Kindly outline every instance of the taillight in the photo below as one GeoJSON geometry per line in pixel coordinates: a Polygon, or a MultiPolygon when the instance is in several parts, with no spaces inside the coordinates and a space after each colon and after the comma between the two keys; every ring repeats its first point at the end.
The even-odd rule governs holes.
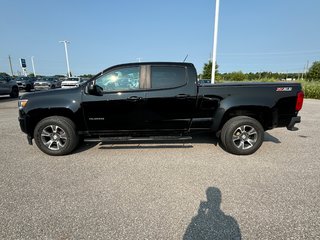
{"type": "Polygon", "coordinates": [[[298,91],[296,103],[296,108],[295,106],[296,111],[300,111],[302,109],[303,103],[304,95],[303,91],[300,91],[299,93],[298,91]]]}

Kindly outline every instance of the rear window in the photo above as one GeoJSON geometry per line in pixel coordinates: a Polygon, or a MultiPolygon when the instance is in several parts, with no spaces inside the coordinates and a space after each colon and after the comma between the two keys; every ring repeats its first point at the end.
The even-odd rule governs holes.
{"type": "Polygon", "coordinates": [[[185,85],[186,83],[186,68],[181,66],[152,66],[151,69],[151,88],[154,89],[158,89],[173,88],[185,85]]]}

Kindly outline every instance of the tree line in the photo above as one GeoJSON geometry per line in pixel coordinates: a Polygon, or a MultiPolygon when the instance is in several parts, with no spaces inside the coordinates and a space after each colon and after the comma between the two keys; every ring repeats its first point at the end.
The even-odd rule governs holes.
{"type": "MultiPolygon", "coordinates": [[[[217,81],[254,81],[267,79],[282,80],[289,80],[287,79],[296,80],[303,79],[309,81],[315,81],[320,82],[320,61],[315,61],[305,74],[303,73],[285,73],[269,72],[265,71],[252,73],[254,72],[245,73],[241,71],[237,71],[228,73],[220,73],[218,64],[216,64],[216,68],[215,72],[217,81]]],[[[211,79],[212,66],[212,62],[210,61],[204,64],[203,68],[203,72],[197,77],[200,79],[211,79]]],[[[79,76],[80,77],[90,78],[94,76],[93,74],[84,74],[79,76]]],[[[10,76],[5,73],[0,73],[0,77],[2,75],[10,76]]],[[[33,76],[32,72],[29,76],[33,76]]]]}
{"type": "MultiPolygon", "coordinates": [[[[237,71],[228,73],[221,73],[218,71],[219,67],[216,63],[216,72],[215,70],[216,75],[215,79],[218,81],[245,81],[243,80],[250,81],[267,79],[282,80],[295,80],[304,79],[308,81],[320,81],[320,61],[315,61],[306,73],[285,73],[269,72],[265,71],[252,73],[254,72],[245,73],[241,71],[237,71]]],[[[204,64],[203,71],[198,77],[201,79],[211,79],[212,66],[212,62],[210,61],[204,64]]]]}

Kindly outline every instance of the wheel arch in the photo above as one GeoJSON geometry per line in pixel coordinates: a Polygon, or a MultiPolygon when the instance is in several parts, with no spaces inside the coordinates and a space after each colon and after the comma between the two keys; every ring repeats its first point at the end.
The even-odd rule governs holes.
{"type": "Polygon", "coordinates": [[[214,120],[213,130],[218,133],[222,128],[225,123],[230,119],[234,117],[241,116],[245,116],[253,118],[257,120],[263,126],[264,130],[267,130],[272,128],[276,112],[275,110],[266,106],[237,106],[227,109],[222,109],[218,110],[214,120]]]}
{"type": "Polygon", "coordinates": [[[74,122],[75,125],[77,130],[83,128],[84,124],[82,120],[82,116],[78,115],[82,113],[74,113],[71,109],[67,108],[52,108],[48,109],[36,109],[29,112],[28,115],[30,120],[29,125],[29,133],[33,139],[34,130],[37,124],[42,120],[48,117],[56,116],[65,117],[69,119],[74,122]]]}

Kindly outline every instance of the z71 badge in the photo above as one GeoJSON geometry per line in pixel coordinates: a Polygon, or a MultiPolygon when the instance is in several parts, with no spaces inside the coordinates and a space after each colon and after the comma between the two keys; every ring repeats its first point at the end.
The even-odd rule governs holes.
{"type": "Polygon", "coordinates": [[[288,92],[292,91],[292,87],[280,87],[275,90],[278,92],[288,92]]]}

